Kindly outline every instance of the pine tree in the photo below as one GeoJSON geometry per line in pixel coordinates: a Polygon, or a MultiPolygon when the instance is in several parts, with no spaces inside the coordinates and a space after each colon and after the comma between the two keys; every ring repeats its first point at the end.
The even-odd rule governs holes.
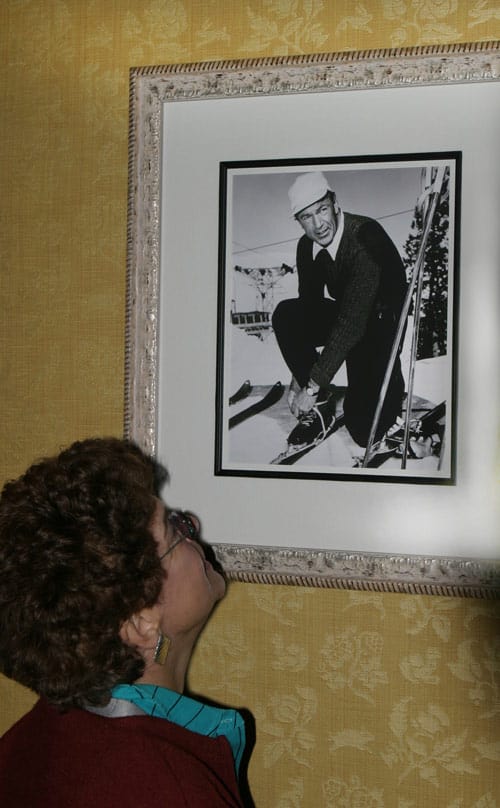
{"type": "MultiPolygon", "coordinates": [[[[445,172],[439,201],[434,216],[428,239],[425,255],[419,331],[417,350],[417,359],[421,359],[445,355],[447,351],[448,276],[449,268],[449,168],[445,172]]],[[[411,279],[422,236],[423,226],[423,218],[421,210],[417,204],[409,236],[404,246],[404,255],[403,259],[408,279],[411,279]]]]}

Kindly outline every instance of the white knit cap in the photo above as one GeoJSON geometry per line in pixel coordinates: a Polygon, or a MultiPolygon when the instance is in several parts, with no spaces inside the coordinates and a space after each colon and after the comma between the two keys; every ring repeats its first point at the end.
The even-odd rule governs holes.
{"type": "Polygon", "coordinates": [[[331,189],[324,174],[320,172],[309,172],[298,176],[290,188],[288,193],[292,215],[296,215],[305,208],[323,198],[331,189]]]}

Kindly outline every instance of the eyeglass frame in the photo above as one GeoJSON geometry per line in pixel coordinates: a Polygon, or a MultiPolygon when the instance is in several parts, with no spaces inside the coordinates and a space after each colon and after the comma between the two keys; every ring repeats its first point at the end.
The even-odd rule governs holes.
{"type": "Polygon", "coordinates": [[[200,537],[198,528],[192,518],[187,512],[178,510],[170,510],[167,515],[167,520],[171,523],[175,530],[179,535],[168,548],[159,558],[160,561],[170,554],[180,543],[187,539],[198,541],[200,537]]]}

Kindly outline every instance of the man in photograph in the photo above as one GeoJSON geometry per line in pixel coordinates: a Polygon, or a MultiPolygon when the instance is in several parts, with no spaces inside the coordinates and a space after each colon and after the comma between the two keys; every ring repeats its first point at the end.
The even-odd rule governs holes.
{"type": "MultiPolygon", "coordinates": [[[[298,422],[288,437],[289,447],[298,449],[322,439],[334,426],[336,415],[336,400],[329,386],[342,364],[346,362],[347,386],[343,406],[345,424],[354,441],[363,448],[367,444],[398,325],[407,287],[404,268],[399,252],[381,225],[371,218],[342,211],[325,175],[320,172],[309,172],[298,176],[289,190],[291,213],[304,231],[297,245],[298,297],[281,301],[273,312],[272,324],[281,353],[292,374],[288,403],[298,422]]],[[[401,414],[404,388],[399,349],[387,390],[375,437],[379,441],[401,414]]]]}

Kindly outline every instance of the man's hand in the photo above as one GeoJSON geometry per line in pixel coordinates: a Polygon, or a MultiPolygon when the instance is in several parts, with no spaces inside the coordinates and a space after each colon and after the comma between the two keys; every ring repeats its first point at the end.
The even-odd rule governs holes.
{"type": "MultiPolygon", "coordinates": [[[[311,394],[307,392],[307,387],[301,388],[295,377],[292,376],[287,399],[292,414],[297,418],[302,414],[311,410],[316,404],[319,387],[317,392],[311,395],[311,394]]],[[[315,385],[315,382],[309,382],[309,385],[315,385]]]]}
{"type": "Polygon", "coordinates": [[[317,394],[313,395],[309,395],[306,390],[306,388],[302,388],[295,396],[291,410],[297,419],[300,415],[309,411],[315,406],[317,399],[317,394]]]}

